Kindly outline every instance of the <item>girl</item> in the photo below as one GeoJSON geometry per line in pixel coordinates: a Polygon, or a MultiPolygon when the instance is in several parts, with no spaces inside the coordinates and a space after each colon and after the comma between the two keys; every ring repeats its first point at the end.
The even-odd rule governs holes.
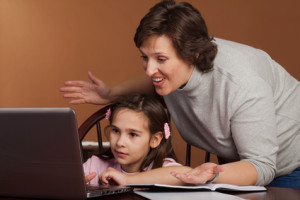
{"type": "Polygon", "coordinates": [[[92,184],[98,184],[98,175],[100,178],[100,182],[107,184],[112,173],[122,176],[121,172],[125,174],[130,174],[166,166],[180,166],[180,164],[175,161],[176,158],[171,143],[170,132],[168,116],[160,102],[153,97],[142,95],[131,95],[118,101],[107,111],[106,116],[110,123],[105,129],[105,133],[109,140],[111,146],[109,150],[98,157],[97,156],[93,156],[84,163],[84,170],[86,177],[86,181],[92,184]]]}

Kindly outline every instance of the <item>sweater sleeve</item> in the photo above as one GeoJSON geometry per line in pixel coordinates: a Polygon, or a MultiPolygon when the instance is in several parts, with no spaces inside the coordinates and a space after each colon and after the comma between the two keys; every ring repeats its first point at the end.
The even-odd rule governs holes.
{"type": "Polygon", "coordinates": [[[252,77],[251,80],[245,81],[243,85],[240,87],[240,91],[232,104],[237,108],[231,120],[231,128],[232,136],[241,160],[248,161],[254,165],[258,174],[256,185],[266,185],[274,179],[276,172],[276,163],[278,147],[277,140],[277,131],[275,113],[275,109],[272,90],[270,86],[265,81],[258,77],[252,77]]]}

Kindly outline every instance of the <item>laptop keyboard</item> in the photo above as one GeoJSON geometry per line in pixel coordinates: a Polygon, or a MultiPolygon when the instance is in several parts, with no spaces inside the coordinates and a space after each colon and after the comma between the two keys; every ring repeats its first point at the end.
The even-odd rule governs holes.
{"type": "Polygon", "coordinates": [[[122,186],[111,186],[95,185],[91,185],[87,184],[86,186],[87,192],[87,197],[93,197],[107,195],[119,194],[122,193],[129,192],[133,191],[133,188],[122,186]]]}

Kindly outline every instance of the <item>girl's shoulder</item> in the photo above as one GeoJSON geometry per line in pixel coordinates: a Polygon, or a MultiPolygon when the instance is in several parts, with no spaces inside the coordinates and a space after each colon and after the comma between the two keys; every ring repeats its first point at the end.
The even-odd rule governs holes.
{"type": "MultiPolygon", "coordinates": [[[[163,162],[162,167],[175,166],[181,166],[181,164],[177,162],[172,158],[164,158],[163,162]]],[[[148,171],[151,170],[153,166],[153,161],[148,167],[144,168],[143,172],[144,171],[148,171]]]]}
{"type": "Polygon", "coordinates": [[[116,168],[114,169],[119,169],[120,167],[116,160],[114,158],[106,160],[104,160],[98,157],[99,156],[93,156],[88,159],[83,165],[84,165],[84,171],[95,171],[99,173],[103,171],[109,167],[116,168]]]}
{"type": "Polygon", "coordinates": [[[172,158],[165,158],[163,162],[163,163],[162,167],[173,166],[181,166],[181,164],[177,162],[172,158]]]}

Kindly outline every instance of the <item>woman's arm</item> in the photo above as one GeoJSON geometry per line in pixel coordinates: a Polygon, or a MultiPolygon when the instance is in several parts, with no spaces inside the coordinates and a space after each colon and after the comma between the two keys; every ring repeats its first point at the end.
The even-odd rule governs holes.
{"type": "Polygon", "coordinates": [[[155,94],[154,88],[150,78],[145,75],[144,73],[126,81],[117,85],[113,87],[108,87],[104,82],[92,75],[92,73],[88,71],[88,76],[91,82],[83,81],[66,81],[64,87],[60,88],[60,92],[64,92],[64,98],[73,98],[70,102],[72,104],[83,104],[87,103],[92,104],[107,104],[111,102],[118,97],[124,95],[133,93],[155,94]]]}
{"type": "Polygon", "coordinates": [[[114,99],[120,96],[133,93],[140,93],[144,94],[155,95],[156,94],[152,82],[151,78],[150,78],[144,73],[141,74],[136,76],[111,88],[110,93],[109,95],[111,99],[114,99]]]}
{"type": "Polygon", "coordinates": [[[221,183],[237,185],[254,185],[257,180],[257,173],[255,168],[250,162],[244,161],[240,161],[221,165],[217,165],[213,163],[205,163],[193,169],[187,173],[172,172],[172,176],[173,175],[180,180],[185,183],[192,184],[204,184],[211,180],[215,177],[218,172],[220,174],[214,182],[215,183],[221,183]],[[215,165],[215,168],[209,167],[215,165]]]}
{"type": "Polygon", "coordinates": [[[224,183],[238,185],[255,185],[257,181],[257,173],[256,169],[250,162],[246,161],[238,161],[236,162],[230,163],[222,165],[224,168],[224,172],[220,173],[219,177],[216,181],[215,183],[224,183]]]}

